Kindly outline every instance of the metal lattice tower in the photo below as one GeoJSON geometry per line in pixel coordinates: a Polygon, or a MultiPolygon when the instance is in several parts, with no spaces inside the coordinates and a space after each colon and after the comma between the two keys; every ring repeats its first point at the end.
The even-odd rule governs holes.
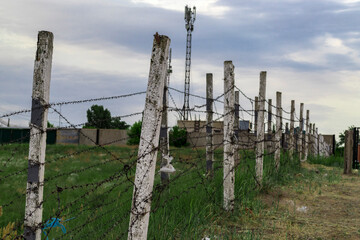
{"type": "Polygon", "coordinates": [[[185,27],[187,31],[186,52],[185,73],[185,82],[184,97],[183,116],[183,120],[188,120],[190,111],[189,103],[190,85],[190,78],[191,56],[191,46],[192,32],[194,28],[194,24],[196,16],[196,7],[191,8],[187,6],[185,6],[185,27]]]}

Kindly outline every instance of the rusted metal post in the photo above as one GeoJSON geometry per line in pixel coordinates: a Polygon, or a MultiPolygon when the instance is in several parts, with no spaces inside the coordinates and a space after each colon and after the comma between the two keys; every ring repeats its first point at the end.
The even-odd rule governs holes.
{"type": "Polygon", "coordinates": [[[227,212],[233,210],[234,206],[234,183],[235,179],[234,168],[235,164],[234,163],[234,123],[235,119],[234,108],[235,99],[234,94],[234,66],[232,61],[224,61],[224,93],[225,91],[224,100],[225,98],[224,105],[224,151],[223,174],[224,208],[227,212]]]}
{"type": "Polygon", "coordinates": [[[295,107],[295,100],[291,100],[291,104],[290,121],[290,128],[289,150],[290,159],[293,160],[294,151],[295,147],[295,142],[294,129],[294,125],[295,107]]]}
{"type": "Polygon", "coordinates": [[[264,113],[265,109],[266,89],[266,71],[261,71],[260,74],[259,98],[259,109],[257,125],[257,130],[256,151],[256,164],[255,168],[257,185],[260,187],[262,186],[263,170],[264,148],[264,135],[265,137],[264,130],[264,113]]]}
{"type": "Polygon", "coordinates": [[[36,58],[34,64],[33,84],[32,95],[32,103],[30,129],[29,156],[28,157],[28,173],[26,197],[25,217],[24,224],[24,238],[30,240],[41,240],[41,229],[43,206],[43,197],[44,181],[45,163],[46,141],[46,134],[48,114],[49,95],[51,75],[53,48],[53,33],[45,31],[39,31],[38,36],[36,58]]]}
{"type": "Polygon", "coordinates": [[[280,166],[280,162],[281,146],[282,126],[282,111],[281,96],[281,92],[276,92],[276,123],[275,142],[275,157],[274,155],[275,161],[275,166],[276,170],[279,170],[280,166]]]}
{"type": "Polygon", "coordinates": [[[138,153],[138,157],[135,174],[133,196],[128,235],[128,239],[147,239],[148,226],[154,180],[157,152],[159,141],[162,113],[163,94],[164,85],[167,74],[167,62],[169,51],[170,40],[167,36],[155,34],[154,38],[151,59],[149,77],[145,104],[144,115],[138,153]]]}
{"type": "Polygon", "coordinates": [[[309,135],[309,116],[310,112],[308,109],[306,112],[306,124],[305,128],[306,126],[305,138],[304,155],[304,161],[306,161],[308,156],[308,151],[309,137],[310,133],[309,135]]]}
{"type": "Polygon", "coordinates": [[[207,174],[208,174],[212,175],[213,167],[214,154],[213,153],[213,100],[213,74],[211,73],[207,73],[206,76],[206,112],[207,116],[206,135],[206,160],[207,174]]]}
{"type": "Polygon", "coordinates": [[[235,164],[238,164],[239,160],[239,152],[238,154],[239,148],[239,111],[239,91],[235,91],[235,107],[234,105],[235,111],[235,116],[234,133],[235,138],[234,155],[234,160],[235,164]]]}
{"type": "Polygon", "coordinates": [[[303,158],[303,122],[304,124],[303,114],[304,104],[302,103],[300,103],[300,115],[299,128],[298,139],[298,143],[299,159],[302,160],[303,158]]]}

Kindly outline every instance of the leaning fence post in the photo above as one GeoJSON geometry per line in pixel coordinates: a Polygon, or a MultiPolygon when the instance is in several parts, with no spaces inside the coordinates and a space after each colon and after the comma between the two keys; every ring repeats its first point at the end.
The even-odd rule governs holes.
{"type": "Polygon", "coordinates": [[[276,92],[276,121],[275,146],[275,166],[276,170],[279,170],[280,164],[281,143],[282,129],[282,115],[281,92],[276,92]]]}
{"type": "Polygon", "coordinates": [[[213,74],[211,73],[207,73],[206,76],[206,112],[207,116],[206,131],[206,160],[207,174],[211,174],[212,176],[213,164],[214,157],[213,150],[213,130],[212,132],[213,126],[213,74]]]}
{"type": "Polygon", "coordinates": [[[128,239],[147,239],[149,217],[151,205],[151,200],[154,181],[155,169],[156,164],[157,150],[159,143],[159,136],[161,124],[163,95],[164,84],[167,73],[167,62],[169,51],[170,39],[166,36],[156,34],[154,37],[149,75],[143,120],[138,153],[138,158],[136,166],[133,195],[129,226],[128,239]]]}
{"type": "Polygon", "coordinates": [[[237,165],[238,164],[239,158],[239,123],[240,125],[239,120],[239,91],[235,91],[235,106],[234,104],[235,112],[235,118],[234,131],[234,135],[236,139],[235,139],[234,156],[234,161],[237,165]]]}
{"type": "Polygon", "coordinates": [[[290,136],[289,147],[289,151],[290,159],[293,160],[294,150],[295,146],[294,129],[294,123],[295,105],[295,101],[293,100],[291,100],[291,104],[290,121],[290,136]]]}
{"type": "Polygon", "coordinates": [[[298,143],[299,159],[300,160],[302,160],[303,154],[303,125],[304,121],[303,118],[303,114],[304,104],[302,103],[300,103],[300,117],[299,126],[298,143]]]}
{"type": "Polygon", "coordinates": [[[305,137],[305,144],[304,155],[304,159],[306,162],[308,155],[308,150],[309,134],[309,110],[307,110],[306,113],[306,124],[305,128],[306,126],[305,137]]]}
{"type": "Polygon", "coordinates": [[[234,110],[234,105],[235,101],[234,94],[234,66],[232,61],[225,61],[224,64],[224,103],[224,148],[223,177],[224,205],[224,209],[227,211],[233,210],[234,206],[234,183],[235,179],[234,168],[234,123],[235,119],[234,110]]]}
{"type": "Polygon", "coordinates": [[[256,178],[257,184],[260,188],[262,186],[263,170],[264,148],[264,129],[264,114],[265,108],[266,86],[266,71],[261,71],[260,74],[259,98],[259,109],[257,125],[257,129],[256,150],[256,178]]]}
{"type": "Polygon", "coordinates": [[[49,96],[51,74],[53,47],[53,33],[45,31],[39,31],[38,36],[36,58],[34,64],[33,84],[32,95],[32,103],[30,129],[29,154],[28,159],[28,173],[26,197],[25,217],[24,222],[24,238],[34,240],[32,239],[41,240],[41,230],[43,203],[44,176],[45,168],[46,134],[47,125],[49,96]]]}

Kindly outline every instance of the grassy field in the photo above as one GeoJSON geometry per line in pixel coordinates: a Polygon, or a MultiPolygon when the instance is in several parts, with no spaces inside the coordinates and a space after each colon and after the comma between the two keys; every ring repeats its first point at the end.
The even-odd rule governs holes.
{"type": "MultiPolygon", "coordinates": [[[[301,167],[298,161],[290,161],[284,153],[281,162],[281,168],[279,172],[274,171],[273,156],[267,155],[264,161],[264,185],[260,193],[256,186],[254,178],[255,161],[253,151],[240,151],[241,160],[236,168],[235,191],[235,210],[229,213],[222,210],[222,164],[223,154],[221,149],[215,150],[215,170],[213,179],[205,175],[205,149],[172,148],[173,164],[177,171],[172,175],[170,185],[165,187],[160,184],[160,178],[157,167],[148,239],[201,239],[206,236],[224,239],[261,239],[266,232],[259,224],[258,218],[266,205],[260,196],[280,186],[284,186],[302,179],[311,180],[316,173],[311,170],[301,167]]],[[[68,233],[64,234],[59,227],[48,230],[49,237],[57,239],[126,239],[133,187],[132,182],[135,171],[134,163],[136,162],[137,149],[132,147],[105,147],[105,148],[69,145],[48,145],[46,154],[44,204],[43,218],[44,222],[54,217],[61,218],[68,233]]],[[[28,144],[13,145],[1,145],[0,156],[1,171],[0,176],[0,227],[4,228],[13,224],[18,235],[23,233],[23,225],[27,172],[28,144]]],[[[332,181],[330,177],[322,180],[332,181]]]]}

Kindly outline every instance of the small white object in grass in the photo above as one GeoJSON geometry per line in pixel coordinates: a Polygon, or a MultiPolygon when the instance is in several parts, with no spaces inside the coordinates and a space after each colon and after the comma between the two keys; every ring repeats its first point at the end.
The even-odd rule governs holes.
{"type": "Polygon", "coordinates": [[[300,206],[302,207],[297,207],[297,209],[296,210],[300,212],[307,213],[308,209],[308,207],[306,206],[300,206]]]}
{"type": "Polygon", "coordinates": [[[172,173],[176,171],[174,167],[171,164],[172,159],[173,161],[173,157],[169,155],[162,155],[164,159],[168,160],[167,161],[167,164],[161,168],[159,172],[170,173],[172,173]]]}
{"type": "Polygon", "coordinates": [[[204,237],[206,238],[202,238],[202,240],[212,240],[208,237],[204,237]]]}

